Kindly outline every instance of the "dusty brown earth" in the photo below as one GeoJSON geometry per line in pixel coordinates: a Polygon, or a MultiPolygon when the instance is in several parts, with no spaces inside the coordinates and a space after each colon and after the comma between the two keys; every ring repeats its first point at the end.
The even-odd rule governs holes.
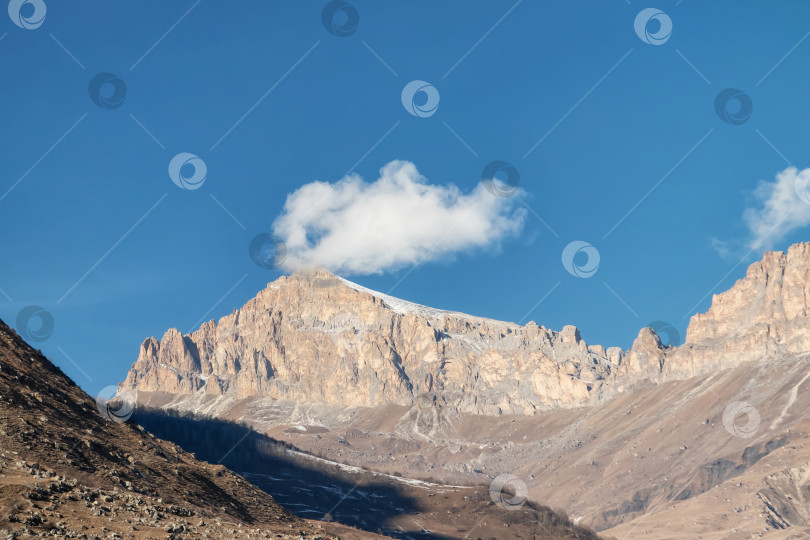
{"type": "MultiPolygon", "coordinates": [[[[810,535],[810,423],[805,415],[810,405],[810,392],[802,391],[809,368],[805,357],[769,364],[752,364],[707,377],[674,382],[639,390],[600,407],[544,414],[529,418],[515,415],[496,418],[458,417],[436,426],[435,439],[413,439],[412,430],[403,428],[402,417],[409,418],[408,410],[356,412],[351,429],[309,434],[297,428],[269,426],[269,432],[310,451],[323,454],[348,463],[363,464],[385,471],[408,470],[411,475],[435,477],[443,481],[492,477],[507,470],[525,481],[532,500],[551,500],[575,519],[618,538],[775,538],[810,535]],[[723,413],[728,403],[737,400],[748,401],[760,415],[759,425],[750,438],[735,436],[723,424],[723,413]]],[[[746,424],[745,415],[736,421],[746,424]]]]}

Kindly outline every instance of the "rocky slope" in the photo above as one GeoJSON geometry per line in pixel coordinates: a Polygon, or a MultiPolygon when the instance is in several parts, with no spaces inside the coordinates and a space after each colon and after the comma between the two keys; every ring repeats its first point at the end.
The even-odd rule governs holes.
{"type": "Polygon", "coordinates": [[[730,290],[714,297],[709,312],[692,317],[683,346],[666,348],[651,329],[642,329],[629,352],[585,343],[573,325],[556,332],[531,322],[524,326],[421,306],[365,289],[322,270],[279,278],[242,307],[217,322],[212,320],[187,336],[172,328],[160,339],[147,338],[122,387],[127,389],[241,398],[256,396],[306,403],[369,407],[391,404],[410,405],[422,398],[440,402],[453,411],[476,414],[529,414],[542,410],[597,404],[641,383],[684,379],[758,359],[801,352],[810,349],[808,306],[810,294],[810,242],[791,247],[788,253],[770,252],[748,269],[748,274],[730,290]]]}
{"type": "MultiPolygon", "coordinates": [[[[49,361],[0,321],[0,514],[0,538],[47,536],[66,538],[323,538],[338,538],[325,532],[324,524],[315,524],[299,519],[282,508],[271,497],[222,466],[200,462],[174,444],[157,439],[131,423],[116,423],[102,417],[93,401],[49,361]]],[[[378,538],[375,534],[339,529],[342,538],[378,538]]]]}

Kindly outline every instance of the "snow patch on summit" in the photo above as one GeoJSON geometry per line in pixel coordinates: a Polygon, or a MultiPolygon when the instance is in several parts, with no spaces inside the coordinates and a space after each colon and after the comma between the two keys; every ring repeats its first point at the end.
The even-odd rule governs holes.
{"type": "Polygon", "coordinates": [[[415,314],[423,317],[435,319],[440,319],[446,316],[453,316],[474,319],[486,319],[463,313],[433,308],[404,300],[367,288],[338,276],[334,276],[347,286],[357,291],[366,293],[381,299],[390,309],[399,314],[415,314]]]}

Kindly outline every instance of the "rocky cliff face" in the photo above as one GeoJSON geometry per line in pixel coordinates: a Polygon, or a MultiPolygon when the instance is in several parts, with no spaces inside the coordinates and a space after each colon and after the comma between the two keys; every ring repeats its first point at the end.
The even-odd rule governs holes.
{"type": "Polygon", "coordinates": [[[216,322],[210,321],[186,337],[173,328],[159,340],[147,338],[124,384],[127,388],[183,394],[199,392],[238,397],[261,395],[279,399],[349,406],[374,406],[386,403],[409,404],[417,397],[428,396],[460,411],[487,414],[506,412],[530,413],[534,410],[588,404],[621,361],[622,350],[587,346],[574,326],[555,332],[532,323],[525,326],[428,308],[376,293],[336,277],[323,269],[278,279],[240,309],[216,322]]]}
{"type": "Polygon", "coordinates": [[[792,245],[787,252],[766,252],[761,260],[749,266],[746,277],[738,281],[730,290],[715,296],[707,313],[695,315],[690,322],[684,344],[670,354],[664,363],[663,378],[687,378],[701,373],[732,367],[748,361],[777,358],[810,352],[810,242],[792,245]]]}
{"type": "Polygon", "coordinates": [[[653,330],[643,328],[629,351],[586,344],[572,325],[555,332],[531,322],[525,326],[429,308],[371,291],[321,270],[279,278],[240,309],[185,336],[171,328],[161,340],[147,339],[123,386],[155,393],[224,395],[237,398],[260,396],[309,403],[372,407],[387,403],[408,405],[425,398],[457,411],[478,414],[522,413],[595,404],[641,383],[687,378],[749,361],[810,350],[808,303],[810,296],[810,243],[793,245],[787,253],[769,252],[730,290],[714,297],[710,311],[692,318],[684,345],[677,348],[664,347],[653,330]]]}

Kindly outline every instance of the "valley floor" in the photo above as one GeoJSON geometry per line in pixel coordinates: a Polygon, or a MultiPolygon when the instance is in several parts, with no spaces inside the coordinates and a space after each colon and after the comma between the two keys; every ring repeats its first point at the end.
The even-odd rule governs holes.
{"type": "MultiPolygon", "coordinates": [[[[787,538],[810,530],[810,424],[804,414],[810,405],[806,376],[810,370],[806,357],[792,357],[768,363],[750,363],[703,377],[634,389],[598,407],[541,412],[533,416],[478,416],[454,414],[430,402],[409,407],[389,406],[372,409],[303,405],[266,400],[234,400],[196,396],[140,395],[144,405],[166,407],[248,422],[258,431],[328,460],[390,474],[449,484],[487,485],[498,474],[511,473],[525,482],[530,500],[545,502],[565,511],[573,520],[619,538],[787,538]],[[724,411],[734,401],[748,402],[760,416],[752,436],[738,436],[724,424],[724,411]]],[[[744,415],[736,421],[746,423],[744,415]]]]}

